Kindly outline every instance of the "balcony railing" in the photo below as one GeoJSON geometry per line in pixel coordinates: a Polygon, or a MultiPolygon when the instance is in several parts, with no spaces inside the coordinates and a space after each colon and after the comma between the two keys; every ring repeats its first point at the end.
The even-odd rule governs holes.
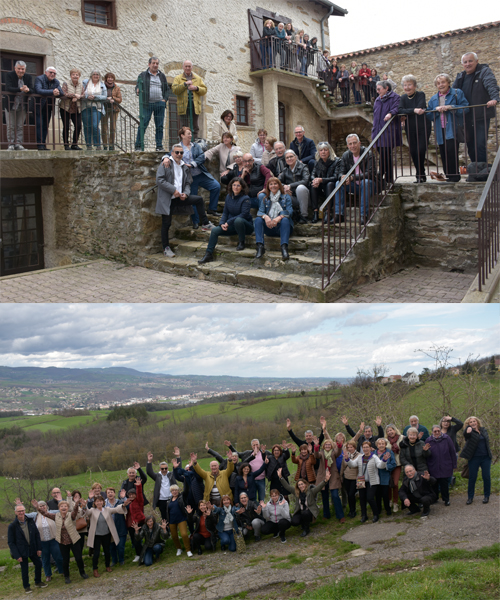
{"type": "Polygon", "coordinates": [[[477,211],[485,214],[480,226],[480,261],[483,277],[498,257],[499,210],[498,171],[498,151],[499,147],[497,113],[490,120],[486,105],[469,107],[464,119],[457,109],[441,113],[437,111],[427,111],[421,115],[396,115],[391,118],[362,154],[357,162],[341,179],[321,207],[326,219],[322,226],[322,283],[324,290],[359,241],[366,236],[367,227],[398,179],[416,176],[416,183],[423,182],[430,178],[445,184],[460,181],[462,174],[468,173],[469,181],[485,181],[490,172],[491,185],[483,208],[477,211]],[[446,115],[446,128],[442,128],[441,114],[446,115]],[[491,170],[491,163],[496,153],[496,166],[491,170]],[[492,174],[496,167],[496,178],[492,174]],[[403,128],[403,132],[398,131],[399,126],[403,128]],[[441,130],[436,134],[436,126],[441,130]]]}
{"type": "MultiPolygon", "coordinates": [[[[2,125],[0,131],[1,149],[20,146],[27,150],[36,150],[43,146],[51,150],[71,149],[77,147],[84,150],[112,150],[130,152],[138,149],[153,151],[159,146],[155,136],[155,115],[153,111],[148,128],[141,127],[141,117],[144,113],[138,103],[137,108],[139,114],[135,115],[121,105],[95,100],[82,100],[81,111],[72,113],[62,109],[60,98],[36,95],[13,94],[2,92],[2,102],[9,115],[2,109],[2,125]],[[13,118],[17,116],[17,124],[13,118]]],[[[164,145],[168,147],[177,142],[179,126],[190,125],[189,115],[181,116],[177,115],[177,97],[170,97],[162,117],[165,130],[163,137],[164,145]]]]}
{"type": "Polygon", "coordinates": [[[324,69],[324,64],[320,53],[317,49],[309,48],[304,48],[300,45],[272,36],[270,36],[250,41],[251,59],[251,71],[258,71],[273,68],[288,72],[310,77],[319,78],[318,73],[324,69]]]}

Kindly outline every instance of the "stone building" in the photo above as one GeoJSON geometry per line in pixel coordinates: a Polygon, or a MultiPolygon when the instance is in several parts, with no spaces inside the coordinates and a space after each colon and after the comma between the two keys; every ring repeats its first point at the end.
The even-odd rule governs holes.
{"type": "Polygon", "coordinates": [[[255,140],[257,130],[265,126],[269,133],[291,141],[295,124],[301,122],[313,139],[326,139],[328,110],[318,97],[315,82],[294,74],[262,71],[257,63],[260,51],[259,44],[251,41],[261,34],[264,20],[271,17],[275,22],[292,22],[296,28],[303,29],[329,48],[328,18],[330,14],[342,16],[347,12],[326,0],[264,0],[257,5],[227,0],[146,1],[112,0],[105,1],[67,0],[63,3],[53,0],[41,2],[27,2],[23,0],[0,0],[0,25],[2,58],[24,58],[32,72],[40,75],[49,64],[57,67],[60,81],[69,79],[69,69],[77,67],[87,76],[94,69],[115,74],[124,94],[123,106],[133,114],[138,114],[138,103],[134,90],[138,74],[145,69],[151,56],[159,56],[160,68],[171,80],[182,71],[182,61],[189,58],[193,63],[193,70],[203,78],[209,91],[203,99],[203,136],[210,138],[212,125],[228,107],[240,115],[238,126],[242,148],[248,149],[255,140]]]}

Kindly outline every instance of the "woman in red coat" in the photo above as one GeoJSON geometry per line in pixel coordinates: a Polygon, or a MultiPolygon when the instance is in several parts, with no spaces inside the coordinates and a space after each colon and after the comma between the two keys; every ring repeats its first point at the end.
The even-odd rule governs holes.
{"type": "Polygon", "coordinates": [[[364,95],[366,105],[371,105],[371,97],[370,88],[369,84],[368,79],[371,75],[371,69],[369,69],[366,63],[363,63],[359,71],[359,82],[364,95]]]}

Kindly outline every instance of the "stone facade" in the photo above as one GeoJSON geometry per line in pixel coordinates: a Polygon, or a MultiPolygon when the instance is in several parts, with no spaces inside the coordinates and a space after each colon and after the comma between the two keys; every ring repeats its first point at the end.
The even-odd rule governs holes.
{"type": "MultiPolygon", "coordinates": [[[[243,95],[251,100],[251,120],[249,126],[239,128],[241,147],[248,151],[260,127],[265,126],[263,80],[250,74],[249,16],[247,10],[257,8],[246,3],[227,0],[189,0],[152,3],[141,1],[115,0],[117,29],[104,28],[85,23],[82,19],[82,0],[65,0],[63,10],[60,3],[53,0],[41,2],[27,2],[23,0],[0,0],[0,30],[2,37],[1,48],[6,51],[45,55],[44,65],[56,65],[61,82],[69,78],[69,70],[77,66],[86,77],[94,69],[115,74],[124,94],[123,106],[134,114],[139,113],[134,87],[137,75],[146,68],[150,56],[160,57],[160,67],[170,80],[182,71],[182,61],[189,58],[193,63],[195,72],[203,76],[209,91],[203,100],[203,118],[202,133],[211,139],[211,127],[223,111],[234,106],[235,95],[243,95]]],[[[309,34],[321,40],[320,20],[329,12],[325,5],[307,0],[296,2],[281,0],[267,0],[257,4],[262,8],[290,18],[296,27],[305,29],[309,34]]],[[[301,98],[297,110],[302,121],[307,122],[309,133],[314,139],[324,139],[325,125],[318,122],[317,113],[305,98],[301,98]]],[[[289,140],[293,138],[294,121],[289,120],[287,126],[289,140]]],[[[325,19],[325,40],[328,47],[328,23],[325,19]]],[[[294,88],[294,78],[290,78],[289,86],[294,88]]],[[[276,124],[275,115],[268,123],[276,124]]],[[[278,137],[278,131],[268,131],[278,137]]]]}

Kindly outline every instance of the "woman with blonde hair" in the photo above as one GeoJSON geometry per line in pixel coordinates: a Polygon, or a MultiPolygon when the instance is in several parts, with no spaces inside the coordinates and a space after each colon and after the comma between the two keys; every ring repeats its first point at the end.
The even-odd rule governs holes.
{"type": "Polygon", "coordinates": [[[261,41],[261,50],[262,68],[266,69],[270,68],[274,66],[274,55],[276,51],[276,46],[273,47],[273,38],[276,37],[276,28],[274,23],[271,19],[265,20],[263,31],[263,38],[261,41]]]}
{"type": "MultiPolygon", "coordinates": [[[[317,472],[317,481],[323,481],[326,477],[326,473],[330,474],[329,481],[329,485],[324,487],[321,491],[323,503],[323,516],[326,520],[330,518],[330,495],[336,516],[340,523],[345,523],[345,518],[341,500],[339,496],[339,491],[341,487],[341,481],[336,459],[341,455],[343,445],[332,441],[329,435],[325,434],[326,439],[323,442],[321,450],[318,438],[314,438],[315,448],[315,457],[319,462],[319,466],[317,472]]],[[[337,435],[336,438],[341,434],[345,442],[345,437],[342,433],[337,435]]]]}
{"type": "Polygon", "coordinates": [[[254,224],[257,250],[255,258],[260,258],[265,254],[264,239],[264,235],[272,237],[280,237],[281,248],[283,260],[288,260],[289,256],[288,251],[288,245],[290,236],[293,232],[293,223],[292,218],[293,212],[292,201],[289,195],[284,193],[283,185],[279,179],[275,177],[271,177],[267,182],[265,188],[265,193],[259,194],[259,207],[254,224]]]}
{"type": "Polygon", "coordinates": [[[82,150],[78,145],[78,139],[80,135],[82,126],[81,105],[81,99],[83,95],[83,85],[80,81],[81,73],[80,69],[70,69],[70,81],[62,83],[62,88],[64,95],[60,100],[59,106],[61,119],[63,126],[63,138],[65,150],[82,150]],[[72,146],[69,145],[70,120],[73,124],[72,146]]]}
{"type": "Polygon", "coordinates": [[[474,496],[477,477],[480,467],[482,473],[484,494],[483,503],[488,503],[491,490],[491,478],[490,471],[492,459],[492,454],[489,442],[489,436],[486,428],[482,426],[481,421],[476,416],[469,416],[464,423],[464,430],[465,446],[460,455],[460,457],[468,460],[469,471],[468,494],[467,505],[472,504],[474,496]]]}
{"type": "Polygon", "coordinates": [[[93,70],[89,78],[83,80],[83,98],[81,102],[82,106],[82,117],[86,144],[88,150],[91,150],[94,144],[96,150],[101,150],[101,139],[99,125],[105,111],[103,102],[107,100],[107,90],[105,84],[101,81],[101,77],[99,71],[93,70]]]}

